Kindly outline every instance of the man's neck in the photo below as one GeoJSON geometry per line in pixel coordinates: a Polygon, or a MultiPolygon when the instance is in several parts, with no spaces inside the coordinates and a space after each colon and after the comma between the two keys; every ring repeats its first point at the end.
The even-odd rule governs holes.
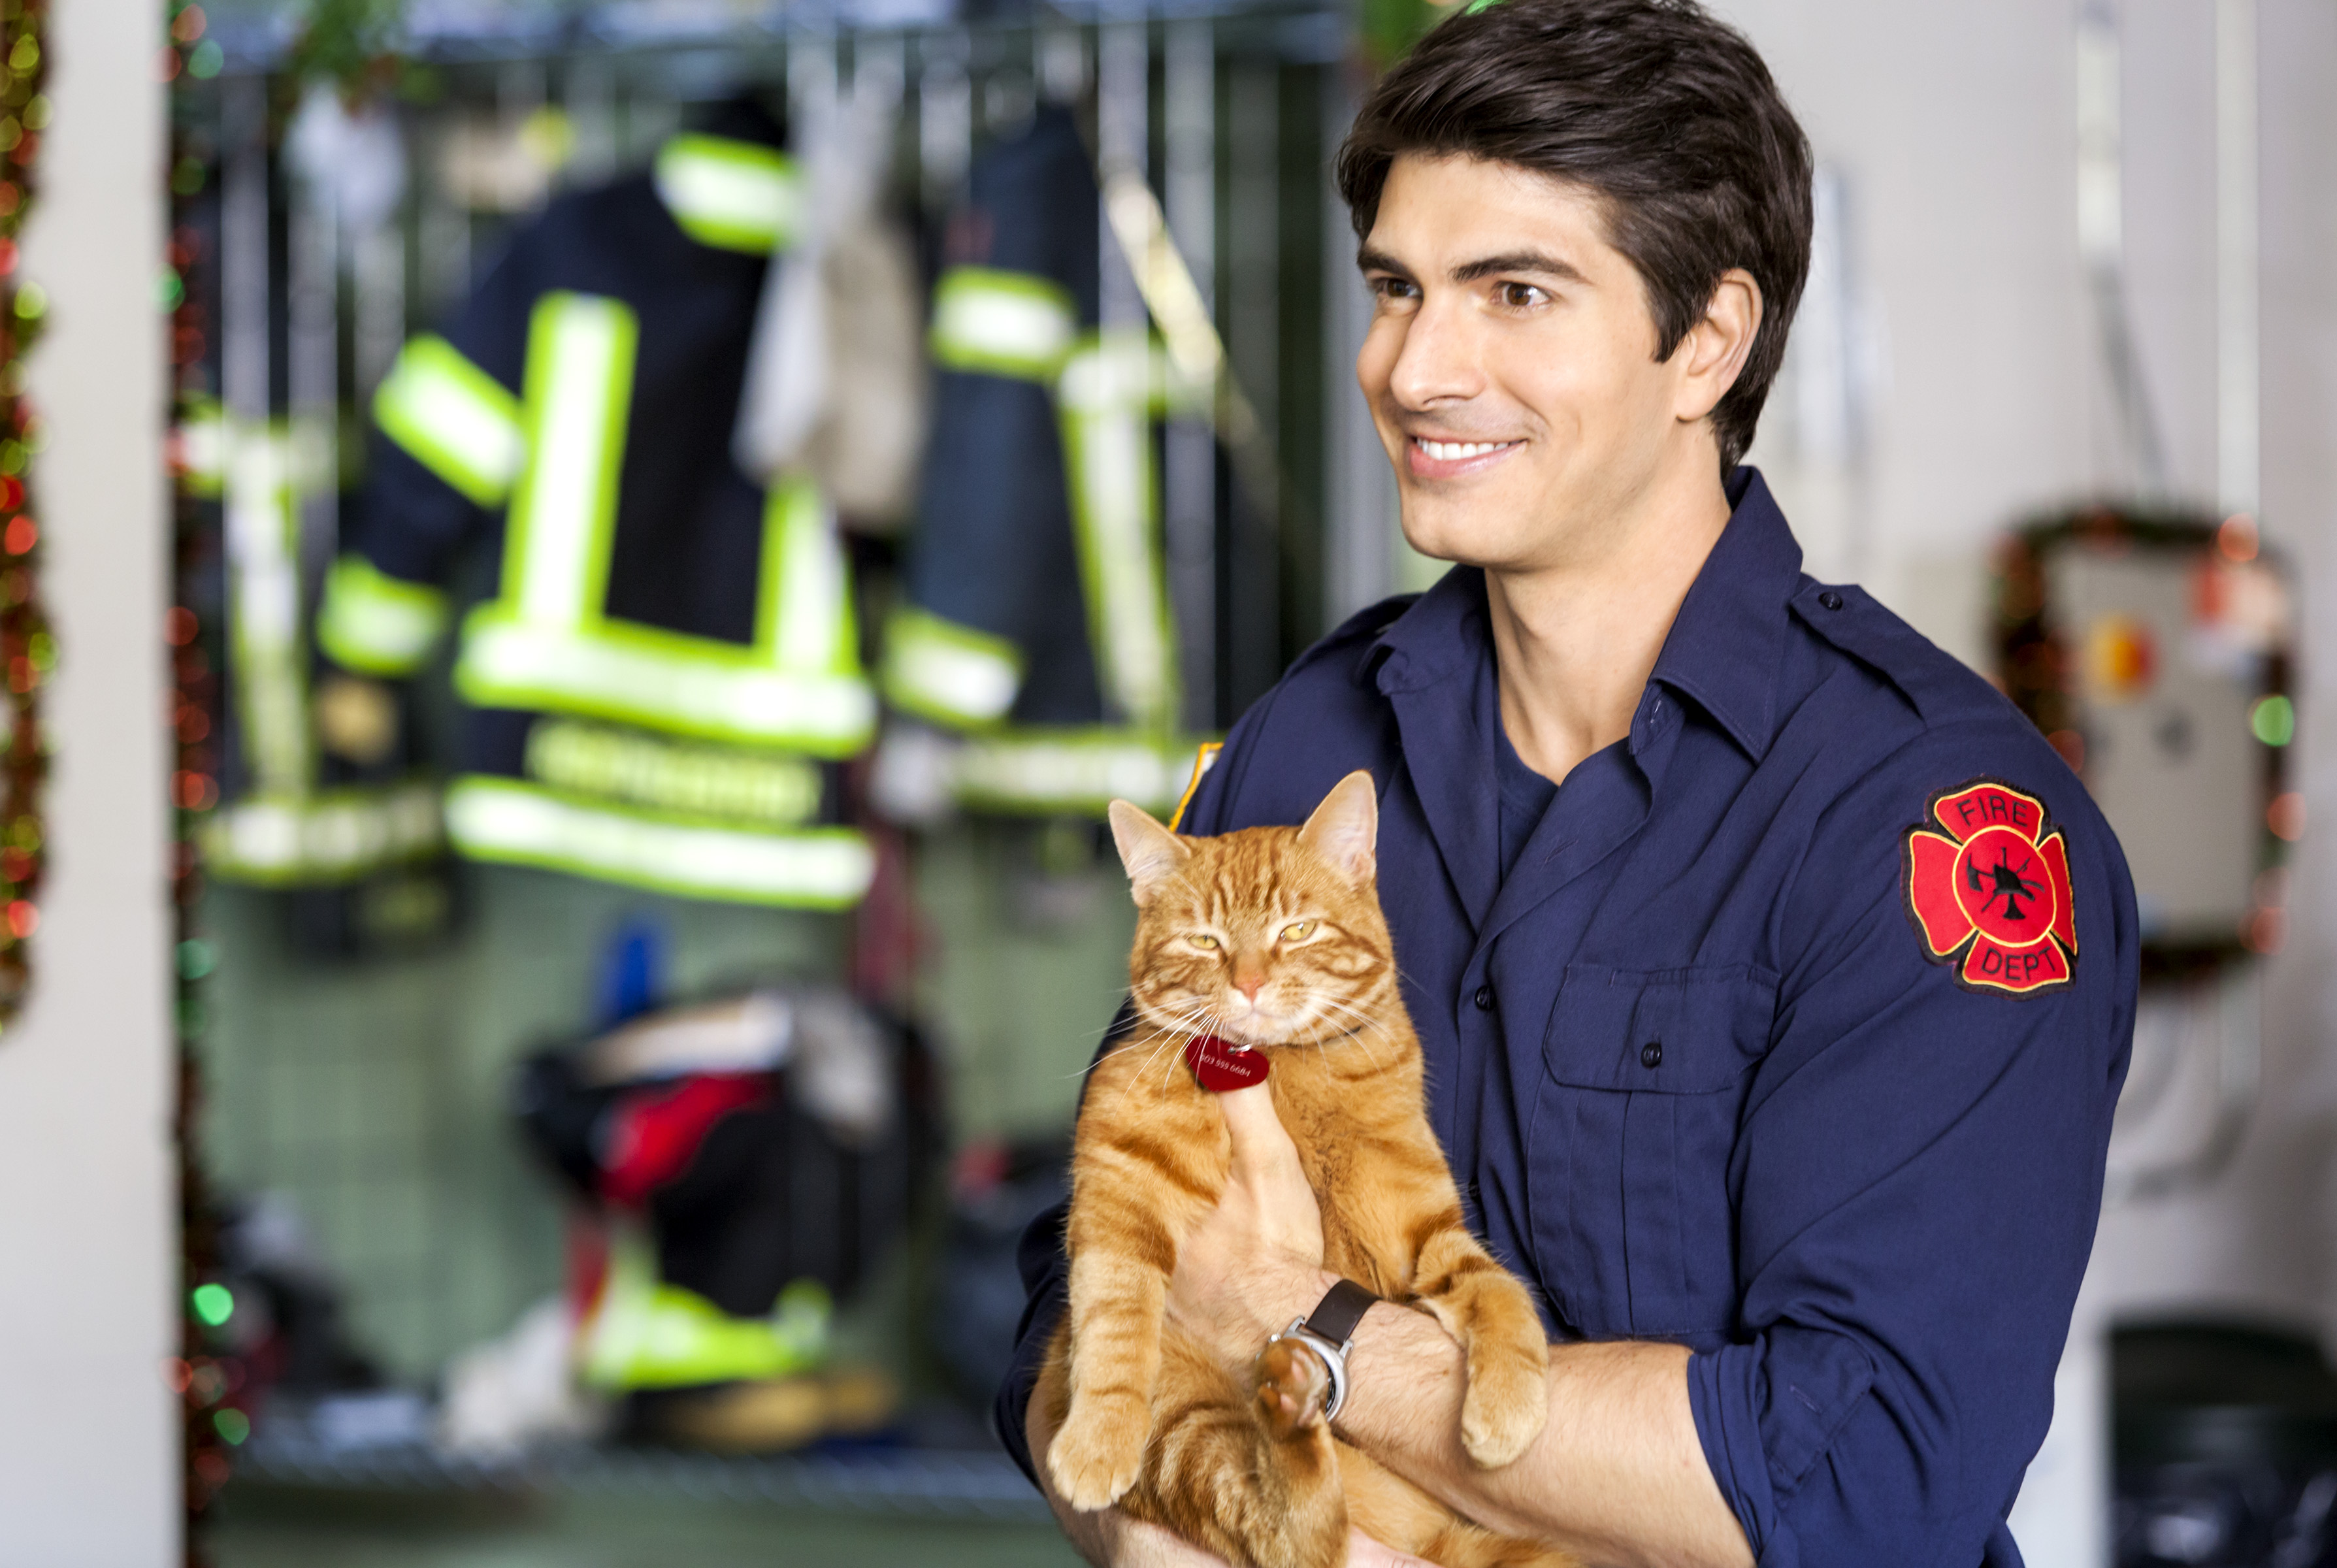
{"type": "Polygon", "coordinates": [[[1682,603],[1728,520],[1730,506],[1714,469],[1706,466],[1649,491],[1603,534],[1609,545],[1589,558],[1527,570],[1488,569],[1486,583],[1503,727],[1522,761],[1544,776],[1560,782],[1583,760],[1628,735],[1640,699],[1682,603]]]}

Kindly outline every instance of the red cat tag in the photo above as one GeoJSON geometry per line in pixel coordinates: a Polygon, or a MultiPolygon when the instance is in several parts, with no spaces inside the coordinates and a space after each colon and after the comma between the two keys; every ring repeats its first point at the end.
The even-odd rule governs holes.
{"type": "Polygon", "coordinates": [[[1212,1093],[1226,1093],[1248,1087],[1266,1082],[1270,1069],[1265,1053],[1224,1041],[1214,1034],[1204,1034],[1189,1042],[1183,1054],[1201,1087],[1212,1093]]]}

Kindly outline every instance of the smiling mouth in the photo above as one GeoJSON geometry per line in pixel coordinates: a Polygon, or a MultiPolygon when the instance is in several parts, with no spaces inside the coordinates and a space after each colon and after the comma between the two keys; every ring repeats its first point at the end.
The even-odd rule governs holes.
{"type": "Polygon", "coordinates": [[[1495,442],[1443,441],[1414,436],[1407,438],[1410,465],[1413,475],[1423,478],[1456,477],[1501,461],[1503,456],[1524,443],[1521,440],[1495,442]]]}
{"type": "Polygon", "coordinates": [[[1426,456],[1436,461],[1459,461],[1481,456],[1516,446],[1520,442],[1441,442],[1420,437],[1412,437],[1413,444],[1426,456]]]}

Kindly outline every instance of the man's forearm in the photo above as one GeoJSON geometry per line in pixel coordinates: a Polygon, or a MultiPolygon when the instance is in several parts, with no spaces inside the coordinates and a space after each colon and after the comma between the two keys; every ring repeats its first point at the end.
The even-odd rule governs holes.
{"type": "Polygon", "coordinates": [[[1524,1455],[1501,1470],[1481,1471],[1469,1460],[1459,1438],[1465,1373],[1461,1349],[1434,1319],[1414,1310],[1384,1303],[1374,1307],[1358,1328],[1349,1357],[1351,1395],[1338,1422],[1341,1435],[1399,1474],[1487,1527],[1564,1545],[1593,1563],[1672,1568],[1749,1568],[1754,1561],[1738,1524],[1714,1481],[1696,1431],[1687,1388],[1687,1351],[1679,1347],[1636,1342],[1552,1346],[1548,1425],[1524,1455]]]}

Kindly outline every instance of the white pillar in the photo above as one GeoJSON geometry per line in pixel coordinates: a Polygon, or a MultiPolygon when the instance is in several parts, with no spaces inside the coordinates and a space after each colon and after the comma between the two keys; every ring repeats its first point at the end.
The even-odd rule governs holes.
{"type": "Polygon", "coordinates": [[[160,450],[164,408],[164,322],[155,296],[163,254],[163,91],[155,75],[162,13],[149,0],[73,0],[51,7],[46,49],[54,119],[35,166],[40,196],[26,230],[23,272],[48,290],[50,329],[32,358],[30,385],[50,434],[29,475],[46,553],[45,590],[63,658],[46,704],[56,749],[49,799],[49,867],[28,1012],[0,1041],[0,1339],[6,1349],[8,1419],[0,1423],[0,1562],[57,1568],[161,1568],[179,1560],[181,1496],[176,1407],[160,1367],[175,1348],[176,1244],[166,872],[164,607],[169,524],[160,450]]]}

